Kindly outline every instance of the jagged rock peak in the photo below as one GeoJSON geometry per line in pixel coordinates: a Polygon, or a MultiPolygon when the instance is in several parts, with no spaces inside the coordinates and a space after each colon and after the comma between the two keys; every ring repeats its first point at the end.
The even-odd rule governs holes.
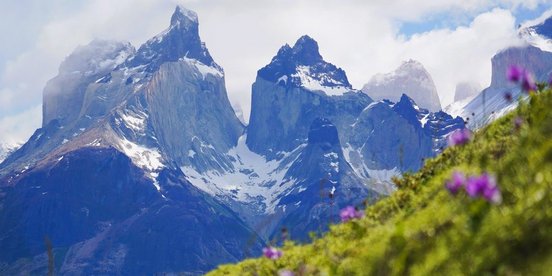
{"type": "Polygon", "coordinates": [[[416,106],[417,109],[417,106],[414,100],[407,95],[403,93],[400,98],[400,99],[397,103],[397,105],[411,106],[412,107],[416,106]]]}
{"type": "Polygon", "coordinates": [[[134,67],[146,65],[146,70],[151,72],[157,70],[162,63],[177,61],[181,59],[191,59],[196,60],[208,66],[213,67],[222,73],[222,68],[214,61],[205,45],[201,40],[199,34],[199,21],[196,13],[181,6],[177,6],[171,18],[171,23],[168,29],[149,40],[143,45],[139,49],[135,57],[129,60],[129,66],[134,67]]]}
{"type": "Polygon", "coordinates": [[[175,10],[171,18],[171,25],[176,25],[183,22],[190,22],[198,24],[198,17],[197,13],[191,10],[187,9],[180,5],[178,5],[175,9],[175,10]]]}
{"type": "Polygon", "coordinates": [[[322,57],[319,52],[319,48],[318,44],[314,39],[307,35],[304,35],[297,40],[293,47],[286,43],[285,45],[280,48],[276,56],[272,60],[271,64],[279,61],[283,61],[287,60],[291,61],[289,66],[306,65],[312,65],[318,62],[324,62],[322,57]]]}
{"type": "Polygon", "coordinates": [[[295,44],[292,49],[293,53],[296,57],[297,61],[305,65],[315,64],[315,63],[323,60],[322,56],[320,55],[319,50],[318,43],[313,39],[307,35],[303,35],[305,36],[300,37],[295,44]]]}
{"type": "Polygon", "coordinates": [[[399,101],[402,94],[406,94],[417,102],[420,107],[426,108],[432,111],[437,111],[441,109],[440,100],[434,83],[429,73],[420,62],[411,59],[403,62],[396,70],[385,74],[378,74],[372,77],[370,81],[361,90],[376,100],[388,99],[394,102],[399,101]]]}
{"type": "Polygon", "coordinates": [[[293,47],[286,44],[280,48],[277,54],[268,65],[258,71],[258,77],[271,82],[288,87],[301,87],[311,91],[321,91],[328,95],[340,95],[353,89],[347,78],[345,71],[330,63],[326,62],[320,54],[318,43],[311,37],[304,35],[297,40],[293,47]]]}
{"type": "Polygon", "coordinates": [[[401,98],[397,103],[393,105],[393,110],[412,124],[415,125],[420,125],[418,118],[419,112],[425,113],[429,112],[426,110],[420,109],[417,105],[414,100],[405,94],[402,94],[401,98]]]}

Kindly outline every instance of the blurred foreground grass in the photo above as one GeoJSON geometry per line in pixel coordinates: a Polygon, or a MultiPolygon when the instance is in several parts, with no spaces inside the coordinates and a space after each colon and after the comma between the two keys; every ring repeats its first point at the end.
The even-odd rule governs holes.
{"type": "Polygon", "coordinates": [[[329,233],[307,245],[297,245],[288,241],[283,248],[283,256],[275,261],[264,258],[250,259],[234,265],[224,265],[207,275],[276,275],[284,270],[292,271],[296,275],[552,275],[552,91],[548,90],[532,95],[514,111],[477,132],[473,140],[467,145],[449,148],[435,158],[428,160],[420,171],[395,180],[398,190],[391,196],[380,201],[367,209],[363,219],[332,226],[329,233]],[[454,170],[477,174],[485,171],[495,175],[502,194],[502,204],[494,205],[480,199],[471,199],[464,193],[453,196],[444,188],[444,184],[454,170]]]}

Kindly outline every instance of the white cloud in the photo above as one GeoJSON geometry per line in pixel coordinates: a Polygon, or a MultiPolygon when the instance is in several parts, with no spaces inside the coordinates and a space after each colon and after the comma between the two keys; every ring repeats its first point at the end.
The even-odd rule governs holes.
{"type": "Polygon", "coordinates": [[[424,64],[432,76],[440,93],[441,100],[445,105],[452,102],[456,83],[464,81],[473,81],[486,88],[490,83],[491,75],[491,58],[500,50],[519,43],[515,26],[515,19],[509,11],[500,9],[495,9],[476,17],[468,27],[459,27],[454,30],[436,30],[414,36],[401,45],[403,53],[402,57],[411,57],[420,61],[424,64]]]}
{"type": "Polygon", "coordinates": [[[0,143],[14,144],[19,143],[29,138],[31,134],[35,131],[41,120],[42,105],[38,105],[36,106],[17,114],[13,116],[8,116],[0,118],[0,136],[1,138],[0,143]]]}
{"type": "MultiPolygon", "coordinates": [[[[0,51],[8,53],[20,52],[0,66],[0,119],[5,120],[17,114],[35,115],[40,113],[23,112],[40,105],[44,83],[56,74],[60,63],[76,46],[86,44],[94,38],[99,38],[130,41],[136,46],[166,28],[175,4],[180,3],[199,13],[201,35],[216,61],[225,68],[228,92],[232,102],[238,102],[244,109],[245,117],[249,117],[251,87],[258,69],[267,64],[280,46],[286,43],[292,44],[300,35],[309,34],[319,42],[322,55],[329,61],[345,69],[354,87],[361,87],[373,74],[393,70],[403,59],[414,58],[424,63],[434,78],[444,104],[451,98],[456,81],[474,80],[484,85],[490,80],[490,57],[500,48],[513,43],[515,31],[512,14],[507,10],[487,10],[497,6],[513,9],[521,7],[531,8],[547,0],[496,0],[492,1],[470,0],[463,1],[449,0],[412,1],[408,0],[282,0],[278,1],[260,0],[166,0],[117,0],[76,1],[70,9],[61,4],[62,0],[49,0],[53,5],[41,5],[46,15],[35,22],[25,15],[3,17],[1,32],[8,41],[21,41],[19,47],[26,50],[16,51],[2,47],[18,47],[12,43],[0,44],[0,51]],[[431,14],[441,13],[478,15],[470,25],[452,30],[435,30],[407,39],[397,33],[400,22],[411,21],[421,22],[431,14]],[[35,39],[17,40],[17,32],[5,26],[18,26],[22,24],[30,25],[20,31],[31,30],[37,34],[35,39]]],[[[7,10],[24,13],[27,9],[13,9],[9,3],[0,3],[0,11],[7,10]]],[[[17,5],[31,6],[44,1],[20,0],[17,5]]],[[[31,120],[39,126],[40,118],[31,120]]]]}

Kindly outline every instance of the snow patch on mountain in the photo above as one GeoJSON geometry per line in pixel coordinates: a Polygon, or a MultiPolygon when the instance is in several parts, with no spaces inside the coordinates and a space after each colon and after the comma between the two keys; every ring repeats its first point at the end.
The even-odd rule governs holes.
{"type": "Polygon", "coordinates": [[[277,54],[268,65],[258,71],[258,76],[268,81],[279,84],[286,87],[301,87],[307,90],[322,92],[329,96],[337,96],[353,90],[344,71],[332,64],[323,60],[319,52],[319,48],[317,42],[310,37],[305,35],[298,39],[292,48],[287,44],[281,47],[277,54]]]}
{"type": "Polygon", "coordinates": [[[523,39],[528,43],[533,46],[539,48],[544,51],[552,52],[552,39],[546,37],[537,33],[536,30],[529,28],[530,29],[525,29],[520,31],[520,35],[522,39],[523,39]]]}
{"type": "Polygon", "coordinates": [[[462,117],[465,116],[465,108],[467,104],[471,102],[474,98],[468,98],[466,99],[454,102],[450,104],[443,109],[443,111],[449,114],[454,117],[458,116],[462,117]]]}
{"type": "Polygon", "coordinates": [[[402,172],[397,168],[376,170],[377,169],[370,169],[367,163],[369,160],[362,155],[362,149],[356,149],[348,144],[342,148],[344,154],[345,160],[351,165],[355,164],[357,166],[352,166],[356,174],[365,179],[370,179],[375,180],[379,182],[384,182],[389,183],[392,177],[401,175],[402,172]],[[362,161],[360,162],[353,162],[352,157],[356,155],[360,156],[362,161]]]}
{"type": "Polygon", "coordinates": [[[549,10],[540,17],[534,20],[527,21],[521,25],[518,32],[520,37],[528,43],[533,46],[539,48],[544,51],[552,52],[552,10],[549,10]]]}
{"type": "Polygon", "coordinates": [[[323,160],[321,161],[323,168],[325,164],[326,168],[327,167],[326,171],[330,171],[332,172],[339,173],[339,162],[338,153],[334,152],[330,152],[323,155],[323,160]]]}
{"type": "Polygon", "coordinates": [[[127,127],[135,131],[135,133],[139,133],[143,134],[145,133],[146,121],[149,115],[148,114],[144,112],[140,112],[137,114],[127,111],[127,113],[120,112],[119,115],[124,122],[127,127]]]}
{"type": "Polygon", "coordinates": [[[125,139],[122,139],[120,145],[121,149],[128,157],[132,159],[135,164],[139,167],[149,171],[155,171],[159,170],[164,167],[163,160],[162,156],[158,149],[153,149],[142,146],[125,139]]]}
{"type": "Polygon", "coordinates": [[[239,138],[237,146],[231,149],[227,154],[233,158],[234,162],[232,163],[233,169],[223,172],[215,170],[210,170],[206,172],[200,173],[191,166],[185,166],[181,168],[190,183],[202,190],[212,195],[221,198],[230,197],[234,200],[244,203],[256,202],[258,207],[258,213],[273,214],[278,203],[278,197],[285,191],[293,187],[295,183],[294,179],[285,178],[285,174],[297,156],[297,152],[301,150],[304,146],[298,148],[292,152],[280,153],[281,159],[267,161],[265,157],[251,151],[245,143],[246,139],[246,134],[239,138]]]}
{"type": "Polygon", "coordinates": [[[352,90],[348,87],[344,86],[340,83],[333,79],[327,75],[322,76],[317,79],[312,77],[311,68],[308,66],[297,66],[297,73],[290,76],[294,77],[299,78],[302,87],[308,90],[313,91],[320,91],[324,92],[327,96],[336,96],[341,95],[352,90]],[[335,86],[327,86],[323,83],[331,83],[335,86]]]}
{"type": "Polygon", "coordinates": [[[366,181],[366,185],[379,193],[388,195],[392,193],[396,188],[390,179],[399,176],[403,173],[398,168],[388,169],[370,169],[367,163],[369,163],[362,153],[362,149],[356,149],[348,144],[342,147],[344,157],[347,163],[350,165],[357,176],[366,181]]]}
{"type": "Polygon", "coordinates": [[[141,168],[146,172],[146,176],[152,180],[155,187],[158,191],[162,191],[158,183],[157,178],[161,169],[165,167],[161,153],[158,149],[150,148],[134,143],[124,138],[120,140],[119,149],[123,151],[124,154],[130,158],[135,165],[141,168]]]}
{"type": "Polygon", "coordinates": [[[21,144],[17,143],[3,143],[5,144],[0,143],[0,163],[2,163],[10,154],[14,152],[20,147],[21,147],[21,144]]]}
{"type": "Polygon", "coordinates": [[[203,63],[195,59],[187,58],[188,57],[184,57],[179,60],[186,62],[197,69],[198,73],[205,79],[208,75],[212,75],[216,77],[223,77],[224,75],[222,68],[215,66],[210,66],[203,63]]]}

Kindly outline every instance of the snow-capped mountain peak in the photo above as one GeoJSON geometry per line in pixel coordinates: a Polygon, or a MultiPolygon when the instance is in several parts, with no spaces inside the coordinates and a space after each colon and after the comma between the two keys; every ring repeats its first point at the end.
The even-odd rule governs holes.
{"type": "Polygon", "coordinates": [[[361,90],[376,100],[388,99],[394,102],[399,101],[402,94],[406,94],[417,102],[421,107],[429,109],[431,111],[437,111],[441,109],[439,97],[434,83],[429,73],[420,62],[411,59],[402,63],[395,71],[384,74],[378,74],[372,77],[370,81],[361,90]]]}
{"type": "Polygon", "coordinates": [[[519,36],[524,40],[531,45],[539,48],[544,51],[552,52],[552,12],[547,13],[549,14],[544,14],[543,17],[536,20],[528,22],[519,28],[519,36]]]}
{"type": "Polygon", "coordinates": [[[290,88],[303,88],[312,91],[324,92],[327,95],[340,95],[346,92],[353,90],[344,71],[334,65],[323,60],[319,52],[318,44],[315,40],[305,34],[297,40],[293,47],[286,44],[280,48],[277,54],[268,65],[258,71],[258,77],[271,82],[290,88]]]}
{"type": "Polygon", "coordinates": [[[199,21],[196,13],[179,6],[177,6],[171,18],[170,25],[166,30],[149,40],[139,48],[136,55],[128,60],[127,67],[138,67],[145,66],[148,72],[156,71],[159,66],[166,62],[172,62],[184,59],[193,59],[205,65],[216,69],[217,71],[222,72],[222,68],[214,61],[205,45],[201,40],[199,34],[199,21]]]}

